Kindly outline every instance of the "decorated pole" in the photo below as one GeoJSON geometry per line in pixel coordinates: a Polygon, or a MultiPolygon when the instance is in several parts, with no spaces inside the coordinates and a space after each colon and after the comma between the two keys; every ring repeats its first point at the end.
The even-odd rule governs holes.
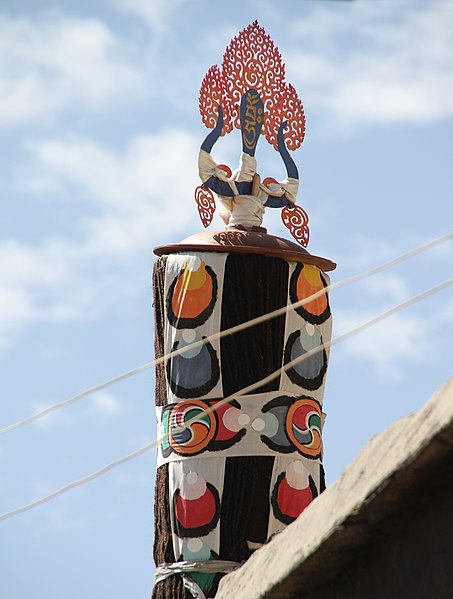
{"type": "Polygon", "coordinates": [[[155,499],[155,543],[156,581],[153,599],[214,598],[220,577],[240,565],[252,552],[293,521],[325,487],[322,460],[322,402],[329,353],[324,349],[295,364],[291,363],[331,338],[331,315],[327,293],[297,308],[289,306],[325,288],[330,283],[326,273],[336,267],[330,260],[312,255],[306,249],[309,237],[307,213],[296,203],[299,181],[298,170],[289,152],[300,147],[305,133],[305,116],[295,89],[285,81],[285,71],[279,50],[256,21],[241,32],[227,47],[221,67],[210,67],[201,85],[200,110],[204,124],[211,129],[199,151],[199,172],[202,184],[194,193],[203,226],[208,227],[218,206],[226,230],[196,234],[177,244],[155,248],[158,259],[154,269],[155,339],[156,358],[180,350],[156,369],[156,398],[159,438],[155,499]],[[261,133],[282,157],[287,176],[281,181],[258,176],[255,150],[261,133]],[[242,153],[235,172],[212,157],[213,146],[234,128],[241,129],[242,153]],[[282,209],[282,220],[298,243],[270,235],[261,225],[265,207],[282,209]],[[215,334],[286,306],[290,307],[277,316],[220,338],[215,334]],[[242,390],[256,383],[255,388],[243,395],[242,390]]]}

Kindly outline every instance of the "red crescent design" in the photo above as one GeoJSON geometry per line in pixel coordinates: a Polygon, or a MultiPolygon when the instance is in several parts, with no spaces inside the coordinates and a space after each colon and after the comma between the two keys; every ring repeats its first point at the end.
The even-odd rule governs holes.
{"type": "Polygon", "coordinates": [[[283,514],[292,518],[297,518],[302,512],[311,502],[314,499],[310,487],[300,490],[290,487],[285,476],[278,487],[277,500],[278,506],[283,514]]]}

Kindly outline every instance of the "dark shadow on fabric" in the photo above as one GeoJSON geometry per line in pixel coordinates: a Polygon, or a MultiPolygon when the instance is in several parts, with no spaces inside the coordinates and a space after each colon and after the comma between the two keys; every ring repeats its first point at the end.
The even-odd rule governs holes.
{"type": "MultiPolygon", "coordinates": [[[[251,553],[246,541],[266,542],[269,512],[269,489],[274,461],[274,457],[235,457],[226,459],[224,490],[222,498],[220,558],[241,561],[248,558],[251,553]]],[[[221,330],[226,329],[282,307],[287,304],[288,284],[288,265],[284,260],[257,255],[242,255],[230,254],[226,262],[222,302],[221,330]]],[[[281,367],[284,341],[285,315],[221,339],[221,350],[223,393],[227,396],[263,378],[281,367]]],[[[278,378],[253,392],[258,393],[278,390],[280,382],[278,378]]]]}

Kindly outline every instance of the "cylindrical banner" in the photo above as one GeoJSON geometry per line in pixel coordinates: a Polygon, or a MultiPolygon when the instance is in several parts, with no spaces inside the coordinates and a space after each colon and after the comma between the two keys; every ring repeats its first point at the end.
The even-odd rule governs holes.
{"type": "Polygon", "coordinates": [[[322,458],[323,392],[329,352],[324,348],[285,370],[281,368],[331,339],[331,315],[327,293],[268,321],[192,348],[190,344],[308,297],[329,285],[329,278],[317,265],[258,254],[224,251],[184,250],[158,258],[154,272],[154,292],[156,335],[156,358],[187,346],[187,350],[156,367],[156,402],[159,439],[155,502],[155,536],[154,557],[159,573],[153,594],[154,599],[173,599],[214,596],[222,571],[222,562],[240,563],[248,558],[254,550],[295,519],[324,488],[322,458]],[[216,408],[219,401],[277,371],[278,375],[271,381],[216,408]],[[178,573],[167,572],[164,565],[178,563],[183,565],[178,573]],[[212,561],[212,572],[199,565],[212,561]]]}

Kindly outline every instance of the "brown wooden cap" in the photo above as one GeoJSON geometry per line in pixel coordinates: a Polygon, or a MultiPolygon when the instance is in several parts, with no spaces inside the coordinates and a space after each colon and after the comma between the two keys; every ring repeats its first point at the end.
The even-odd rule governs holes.
{"type": "Polygon", "coordinates": [[[306,249],[299,245],[286,239],[268,234],[264,228],[253,231],[244,230],[234,227],[219,231],[204,231],[191,236],[178,243],[159,246],[154,249],[154,253],[159,256],[186,251],[203,251],[256,254],[280,257],[290,261],[315,265],[323,271],[333,271],[337,264],[328,259],[310,254],[306,249]]]}

